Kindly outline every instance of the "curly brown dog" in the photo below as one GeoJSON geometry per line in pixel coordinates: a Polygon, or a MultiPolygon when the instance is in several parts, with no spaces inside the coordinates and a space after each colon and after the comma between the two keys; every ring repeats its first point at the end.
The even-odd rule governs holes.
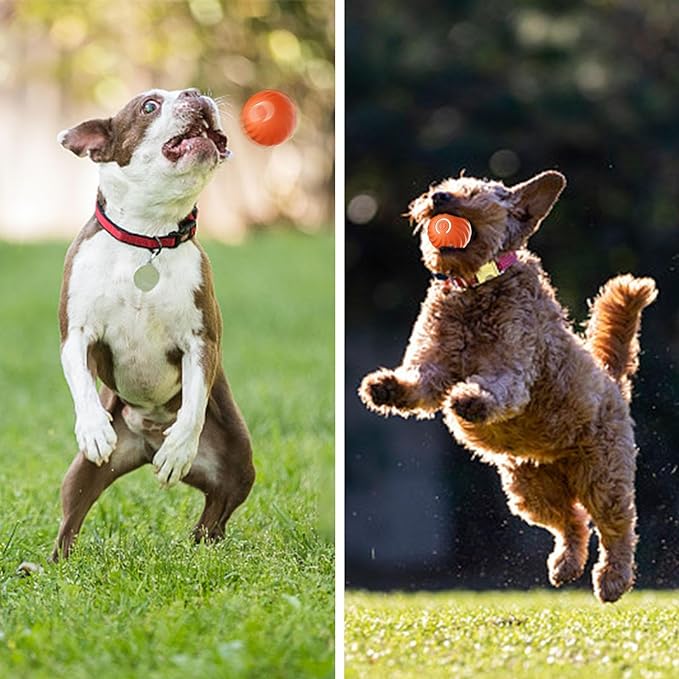
{"type": "Polygon", "coordinates": [[[554,534],[555,546],[548,560],[549,580],[556,587],[582,576],[587,557],[590,517],[599,534],[599,559],[593,571],[594,592],[601,602],[613,602],[633,586],[636,512],[634,503],[635,445],[629,407],[631,378],[638,368],[640,314],[657,296],[654,280],[623,275],[608,281],[593,302],[585,338],[575,334],[537,257],[524,248],[565,187],[565,178],[557,171],[548,171],[513,187],[463,176],[440,182],[410,204],[410,218],[420,232],[423,263],[434,275],[400,367],[393,370],[381,369],[364,377],[358,394],[369,408],[381,414],[429,418],[442,409],[446,425],[457,440],[484,460],[498,468],[511,511],[531,524],[542,526],[554,534]],[[466,218],[472,225],[472,237],[466,249],[434,248],[426,233],[430,218],[441,213],[466,218]]]}

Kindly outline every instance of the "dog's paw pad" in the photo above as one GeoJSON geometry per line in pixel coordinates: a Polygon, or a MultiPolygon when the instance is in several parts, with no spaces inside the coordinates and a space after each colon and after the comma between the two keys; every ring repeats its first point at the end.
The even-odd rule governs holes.
{"type": "Polygon", "coordinates": [[[372,400],[378,405],[386,405],[394,403],[398,400],[402,392],[401,388],[396,379],[392,377],[371,385],[370,390],[372,400]]]}
{"type": "Polygon", "coordinates": [[[459,417],[469,422],[476,423],[480,423],[489,419],[493,412],[492,400],[487,396],[483,394],[461,394],[452,398],[450,402],[450,406],[459,417]]]}
{"type": "Polygon", "coordinates": [[[395,375],[388,373],[378,373],[368,376],[364,379],[359,391],[362,399],[367,405],[382,406],[396,406],[400,404],[404,396],[404,388],[395,375]]]}

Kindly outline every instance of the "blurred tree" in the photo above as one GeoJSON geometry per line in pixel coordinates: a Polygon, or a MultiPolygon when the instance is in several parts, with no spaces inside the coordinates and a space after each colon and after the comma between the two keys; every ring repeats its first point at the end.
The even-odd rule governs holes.
{"type": "MultiPolygon", "coordinates": [[[[281,153],[276,174],[276,186],[268,195],[277,199],[278,215],[311,228],[332,219],[334,133],[334,8],[332,0],[151,0],[120,2],[101,0],[0,0],[0,103],[4,106],[18,105],[27,89],[41,83],[60,92],[59,105],[63,110],[110,110],[112,101],[121,105],[140,90],[156,86],[171,89],[193,85],[219,98],[224,113],[237,121],[244,99],[261,88],[282,89],[296,101],[300,117],[296,134],[281,153]],[[303,188],[295,192],[289,185],[294,182],[303,188]]],[[[253,221],[263,221],[272,217],[271,213],[250,215],[253,221]]]]}
{"type": "MultiPolygon", "coordinates": [[[[38,39],[45,46],[41,53],[16,63],[11,78],[19,79],[38,74],[58,83],[73,96],[108,103],[110,94],[121,90],[126,94],[127,83],[139,71],[150,72],[158,81],[172,77],[181,81],[190,81],[207,91],[221,92],[225,86],[248,89],[265,86],[286,88],[296,99],[304,111],[331,113],[334,101],[333,35],[334,19],[331,2],[323,0],[280,2],[273,0],[236,0],[226,3],[219,0],[145,0],[141,2],[110,3],[103,0],[63,0],[57,3],[47,0],[4,0],[0,15],[7,39],[33,46],[38,39]]],[[[327,115],[319,118],[330,133],[327,115]]]]}

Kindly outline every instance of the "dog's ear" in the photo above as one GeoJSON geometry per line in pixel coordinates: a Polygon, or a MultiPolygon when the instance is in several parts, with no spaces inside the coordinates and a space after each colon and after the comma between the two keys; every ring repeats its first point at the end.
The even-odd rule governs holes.
{"type": "Polygon", "coordinates": [[[95,119],[84,122],[72,128],[60,132],[56,139],[62,146],[80,157],[87,155],[95,162],[107,162],[111,160],[113,145],[113,134],[112,119],[95,119]]]}
{"type": "Polygon", "coordinates": [[[566,184],[566,178],[559,172],[551,170],[543,172],[528,180],[511,188],[511,206],[509,211],[512,219],[511,238],[512,244],[515,248],[524,243],[538,228],[542,220],[548,215],[566,184]]]}

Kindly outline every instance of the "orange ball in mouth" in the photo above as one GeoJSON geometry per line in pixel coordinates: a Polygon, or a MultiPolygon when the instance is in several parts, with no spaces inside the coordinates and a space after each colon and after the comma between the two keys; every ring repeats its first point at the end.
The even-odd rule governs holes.
{"type": "Polygon", "coordinates": [[[287,140],[293,133],[296,122],[296,111],[294,103],[288,96],[276,90],[263,90],[251,96],[244,105],[241,114],[241,124],[248,137],[260,145],[271,146],[280,144],[287,140]]]}
{"type": "Polygon", "coordinates": [[[428,227],[428,236],[431,243],[438,249],[445,248],[450,248],[463,249],[468,245],[471,239],[472,231],[471,225],[469,221],[463,218],[447,214],[440,214],[430,219],[428,227]]]}

